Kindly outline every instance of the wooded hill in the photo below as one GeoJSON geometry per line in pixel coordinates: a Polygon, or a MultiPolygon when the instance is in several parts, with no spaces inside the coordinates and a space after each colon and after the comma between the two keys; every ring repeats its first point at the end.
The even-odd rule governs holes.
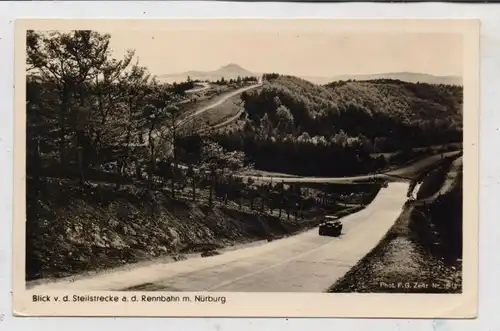
{"type": "MultiPolygon", "coordinates": [[[[374,170],[369,154],[384,152],[403,152],[418,147],[462,142],[462,86],[418,84],[392,80],[358,81],[335,82],[324,86],[316,85],[300,78],[275,74],[265,74],[263,87],[243,94],[242,98],[246,113],[245,123],[242,128],[218,138],[226,148],[243,150],[259,169],[314,175],[345,175],[374,170]]],[[[379,165],[383,165],[385,161],[379,160],[379,165]]]]}
{"type": "Polygon", "coordinates": [[[328,138],[343,131],[350,136],[377,139],[377,151],[391,151],[408,146],[412,147],[460,141],[462,125],[462,87],[458,86],[419,84],[390,80],[336,82],[324,86],[316,85],[296,77],[275,75],[265,75],[266,85],[258,91],[248,92],[242,97],[245,102],[245,108],[252,122],[261,124],[266,128],[270,125],[280,134],[292,134],[296,136],[306,132],[311,136],[321,135],[328,138]],[[391,137],[392,142],[381,143],[391,137]]]}

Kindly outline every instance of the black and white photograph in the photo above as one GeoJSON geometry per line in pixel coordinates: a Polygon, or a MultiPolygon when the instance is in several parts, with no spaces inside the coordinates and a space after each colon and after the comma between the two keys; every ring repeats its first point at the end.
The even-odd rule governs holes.
{"type": "Polygon", "coordinates": [[[466,219],[464,209],[464,128],[467,109],[465,75],[466,60],[464,32],[435,30],[320,28],[321,23],[308,29],[305,20],[297,25],[270,20],[268,24],[255,20],[168,23],[170,28],[139,28],[132,23],[94,23],[92,28],[74,28],[68,20],[65,29],[25,29],[24,62],[23,102],[25,146],[24,171],[25,203],[23,218],[24,253],[15,263],[23,265],[25,289],[42,296],[48,291],[78,291],[82,297],[70,295],[69,302],[89,301],[93,290],[138,294],[139,302],[183,301],[183,292],[197,292],[191,300],[224,304],[226,298],[215,293],[321,293],[335,297],[345,293],[397,294],[458,294],[463,293],[465,222],[476,223],[478,219],[466,219]]]}

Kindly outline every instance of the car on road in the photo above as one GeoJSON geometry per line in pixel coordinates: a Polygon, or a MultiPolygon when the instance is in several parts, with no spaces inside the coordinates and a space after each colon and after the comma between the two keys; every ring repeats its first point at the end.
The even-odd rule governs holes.
{"type": "Polygon", "coordinates": [[[325,216],[325,218],[321,224],[320,222],[319,229],[319,235],[322,236],[329,236],[338,237],[342,233],[343,225],[341,221],[335,216],[325,216]]]}

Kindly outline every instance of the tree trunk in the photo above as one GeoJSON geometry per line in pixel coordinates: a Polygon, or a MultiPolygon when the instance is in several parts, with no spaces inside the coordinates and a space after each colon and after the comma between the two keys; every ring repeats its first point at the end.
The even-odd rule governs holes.
{"type": "Polygon", "coordinates": [[[283,208],[284,206],[284,183],[283,180],[279,188],[280,190],[279,210],[279,217],[281,217],[283,208]]]}
{"type": "Polygon", "coordinates": [[[61,93],[61,103],[59,111],[59,127],[60,131],[59,142],[59,152],[60,164],[62,171],[66,170],[66,119],[68,104],[68,94],[67,87],[63,86],[61,93]]]}
{"type": "Polygon", "coordinates": [[[135,160],[135,170],[136,178],[138,181],[142,180],[142,173],[140,164],[138,160],[135,160]]]}
{"type": "Polygon", "coordinates": [[[118,177],[115,187],[116,190],[119,190],[121,186],[121,182],[124,176],[124,166],[125,168],[124,160],[120,159],[117,163],[119,179],[118,177]]]}
{"type": "Polygon", "coordinates": [[[154,163],[155,163],[154,160],[153,154],[150,158],[149,162],[148,171],[148,175],[147,186],[149,192],[152,189],[153,185],[153,181],[154,163]]]}
{"type": "Polygon", "coordinates": [[[173,159],[172,170],[172,174],[171,189],[172,199],[175,199],[175,188],[177,172],[177,168],[176,147],[176,120],[175,116],[172,116],[172,122],[171,126],[172,136],[172,151],[173,159]]]}
{"type": "MultiPolygon", "coordinates": [[[[84,149],[84,136],[85,134],[83,130],[80,126],[80,122],[77,123],[77,124],[75,140],[76,140],[77,162],[79,174],[80,183],[82,186],[85,182],[85,170],[84,149]]],[[[77,120],[80,121],[80,119],[77,120]]]]}
{"type": "Polygon", "coordinates": [[[216,173],[214,169],[212,169],[210,173],[210,177],[209,194],[209,207],[211,208],[213,204],[214,195],[214,191],[216,186],[217,181],[216,178],[216,173]]]}
{"type": "Polygon", "coordinates": [[[171,169],[171,198],[174,199],[175,199],[175,183],[176,171],[175,164],[172,164],[171,169]]]}
{"type": "Polygon", "coordinates": [[[33,172],[34,184],[34,192],[35,202],[34,206],[38,205],[37,204],[37,201],[40,188],[40,173],[41,169],[40,158],[40,147],[39,139],[35,137],[34,156],[33,172]]]}
{"type": "Polygon", "coordinates": [[[148,193],[150,193],[152,188],[153,180],[153,174],[155,167],[155,148],[153,140],[152,135],[154,128],[154,123],[153,121],[149,130],[148,135],[148,142],[150,150],[150,155],[148,169],[148,176],[147,185],[148,193]]]}
{"type": "Polygon", "coordinates": [[[84,168],[83,163],[83,149],[82,147],[78,147],[77,149],[78,159],[78,163],[80,179],[80,184],[83,185],[85,184],[84,168]]]}
{"type": "Polygon", "coordinates": [[[192,180],[192,201],[195,202],[196,202],[196,177],[193,173],[192,180]]]}
{"type": "Polygon", "coordinates": [[[209,197],[208,204],[209,202],[209,207],[212,207],[213,193],[212,194],[213,190],[213,182],[211,182],[211,184],[209,186],[209,197]]]}

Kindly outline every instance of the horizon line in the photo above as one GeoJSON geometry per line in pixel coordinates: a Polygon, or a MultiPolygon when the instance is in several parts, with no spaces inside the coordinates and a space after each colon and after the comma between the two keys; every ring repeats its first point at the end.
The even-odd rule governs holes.
{"type": "Polygon", "coordinates": [[[402,74],[409,74],[428,75],[436,77],[455,77],[463,79],[463,75],[454,74],[438,75],[424,72],[404,71],[379,72],[375,73],[349,73],[329,75],[319,76],[321,75],[307,74],[300,74],[282,73],[270,71],[255,71],[247,69],[238,64],[234,62],[232,62],[225,65],[221,65],[216,69],[189,69],[182,72],[172,73],[165,73],[153,75],[158,77],[165,76],[178,76],[187,74],[189,72],[210,73],[215,72],[228,66],[233,65],[237,66],[243,70],[247,71],[252,74],[257,75],[261,75],[267,73],[275,73],[299,77],[307,77],[328,78],[332,78],[344,76],[360,76],[379,75],[402,74]]]}

